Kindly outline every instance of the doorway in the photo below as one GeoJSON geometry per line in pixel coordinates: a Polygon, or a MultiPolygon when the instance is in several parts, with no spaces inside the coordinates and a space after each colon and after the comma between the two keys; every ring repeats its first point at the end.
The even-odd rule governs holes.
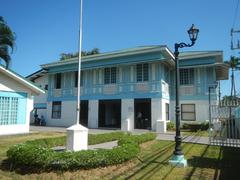
{"type": "Polygon", "coordinates": [[[80,107],[80,124],[86,127],[88,127],[88,100],[81,100],[80,107]]]}
{"type": "Polygon", "coordinates": [[[135,118],[135,126],[134,124],[135,129],[151,129],[151,99],[149,98],[145,99],[134,99],[135,118]]]}
{"type": "Polygon", "coordinates": [[[117,100],[119,99],[115,100],[99,100],[99,127],[117,128],[121,128],[121,100],[117,100]]]}

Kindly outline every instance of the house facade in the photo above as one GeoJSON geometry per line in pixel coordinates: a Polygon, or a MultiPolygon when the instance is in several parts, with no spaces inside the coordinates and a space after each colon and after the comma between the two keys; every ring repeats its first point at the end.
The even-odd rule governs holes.
{"type": "MultiPolygon", "coordinates": [[[[81,108],[80,123],[90,128],[117,128],[130,131],[134,129],[148,129],[157,130],[159,124],[163,125],[165,130],[166,122],[170,120],[175,120],[175,103],[174,56],[167,46],[146,46],[100,54],[82,57],[81,86],[81,108]]],[[[200,52],[190,52],[180,53],[180,86],[181,120],[189,122],[198,121],[204,121],[208,119],[208,108],[209,86],[213,86],[218,81],[223,80],[228,78],[228,68],[223,62],[223,56],[221,51],[202,51],[200,52]]],[[[47,89],[47,94],[37,97],[34,101],[34,106],[40,114],[44,115],[48,126],[63,126],[67,127],[74,124],[76,120],[77,94],[77,78],[78,58],[73,58],[42,65],[42,70],[28,76],[29,79],[47,89]]],[[[217,86],[211,92],[211,103],[217,103],[217,86]]]]}
{"type": "Polygon", "coordinates": [[[37,96],[44,93],[45,91],[36,86],[31,82],[27,81],[24,77],[22,77],[14,72],[0,65],[0,135],[4,135],[24,133],[29,133],[29,127],[30,113],[33,109],[33,96],[37,96]]]}

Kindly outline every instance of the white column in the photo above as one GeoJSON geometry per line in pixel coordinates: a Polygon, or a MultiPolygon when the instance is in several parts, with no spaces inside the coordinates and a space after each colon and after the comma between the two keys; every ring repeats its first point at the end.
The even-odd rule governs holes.
{"type": "Polygon", "coordinates": [[[157,125],[157,121],[162,120],[163,120],[162,117],[162,102],[161,98],[154,98],[152,99],[151,100],[151,109],[152,123],[151,121],[152,125],[152,130],[156,130],[157,125]]]}
{"type": "Polygon", "coordinates": [[[122,99],[121,104],[121,118],[122,116],[121,125],[121,130],[126,131],[130,131],[134,130],[134,99],[122,99]]]}
{"type": "Polygon", "coordinates": [[[98,128],[98,109],[99,107],[98,100],[89,100],[89,105],[88,120],[88,124],[89,128],[98,128]]]}

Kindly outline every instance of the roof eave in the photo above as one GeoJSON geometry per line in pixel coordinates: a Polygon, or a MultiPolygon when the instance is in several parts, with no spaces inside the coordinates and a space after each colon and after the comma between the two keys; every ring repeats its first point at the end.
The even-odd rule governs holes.
{"type": "Polygon", "coordinates": [[[30,82],[28,81],[24,78],[19,75],[17,75],[17,74],[2,66],[0,66],[0,69],[3,73],[4,71],[6,75],[19,82],[24,86],[30,89],[33,93],[38,94],[45,93],[45,91],[39,87],[38,87],[30,82]]]}
{"type": "MultiPolygon", "coordinates": [[[[161,51],[165,51],[168,55],[169,59],[173,59],[174,57],[174,56],[170,50],[165,46],[162,45],[162,46],[153,47],[145,49],[141,49],[133,51],[127,52],[121,52],[109,53],[96,55],[83,57],[82,60],[82,62],[91,61],[99,60],[109,58],[122,57],[130,55],[133,55],[147,53],[161,51]]],[[[59,61],[51,63],[41,65],[42,68],[47,68],[59,66],[70,64],[74,64],[78,62],[78,58],[74,58],[72,59],[71,59],[63,61],[59,61]]]]}

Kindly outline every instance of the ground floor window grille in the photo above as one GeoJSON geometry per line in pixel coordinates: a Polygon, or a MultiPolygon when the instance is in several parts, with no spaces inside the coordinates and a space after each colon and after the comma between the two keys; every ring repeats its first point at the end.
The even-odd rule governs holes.
{"type": "Polygon", "coordinates": [[[0,125],[6,125],[17,124],[18,114],[18,98],[16,97],[8,97],[0,96],[0,125]]]}
{"type": "Polygon", "coordinates": [[[181,104],[181,119],[184,120],[188,121],[192,121],[196,120],[195,104],[181,104]]]}
{"type": "Polygon", "coordinates": [[[61,101],[54,101],[52,104],[52,118],[55,119],[60,119],[61,117],[61,101]]]}

